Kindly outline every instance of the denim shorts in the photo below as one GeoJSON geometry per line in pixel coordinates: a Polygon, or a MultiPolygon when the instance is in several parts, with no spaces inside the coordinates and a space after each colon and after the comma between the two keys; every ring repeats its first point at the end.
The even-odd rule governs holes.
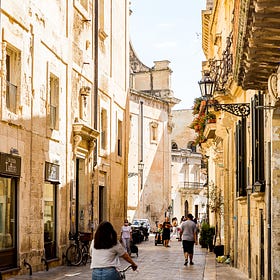
{"type": "Polygon", "coordinates": [[[92,280],[119,280],[121,279],[117,270],[113,267],[110,267],[106,268],[94,268],[92,272],[92,280]]]}

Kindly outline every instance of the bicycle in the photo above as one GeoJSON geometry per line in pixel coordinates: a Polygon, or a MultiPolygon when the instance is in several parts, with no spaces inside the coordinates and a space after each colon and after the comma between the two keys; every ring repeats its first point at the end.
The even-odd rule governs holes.
{"type": "Polygon", "coordinates": [[[130,265],[125,268],[121,270],[118,270],[120,278],[121,279],[126,279],[126,277],[125,273],[128,269],[132,268],[132,265],[130,265]]]}
{"type": "Polygon", "coordinates": [[[66,258],[68,265],[77,266],[81,264],[86,265],[89,259],[90,261],[89,247],[89,243],[92,239],[92,233],[82,232],[77,233],[79,234],[73,234],[69,233],[69,239],[74,241],[74,243],[69,246],[66,251],[66,258]]]}

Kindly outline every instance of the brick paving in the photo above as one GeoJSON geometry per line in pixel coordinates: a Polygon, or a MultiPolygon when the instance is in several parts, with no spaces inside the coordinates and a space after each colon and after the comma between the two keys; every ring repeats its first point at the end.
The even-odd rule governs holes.
{"type": "MultiPolygon", "coordinates": [[[[134,261],[138,264],[138,268],[137,272],[129,270],[126,274],[126,279],[141,280],[156,280],[161,279],[165,280],[174,279],[179,280],[183,279],[196,280],[222,280],[226,279],[237,280],[244,280],[248,279],[246,276],[236,269],[229,266],[230,265],[216,263],[214,253],[209,253],[204,249],[199,246],[195,246],[194,262],[194,266],[184,266],[184,260],[181,243],[175,239],[170,242],[171,248],[166,248],[161,245],[154,246],[154,238],[151,234],[150,240],[138,244],[139,250],[139,256],[132,254],[134,261]]],[[[32,276],[26,275],[18,276],[8,279],[13,280],[27,279],[38,280],[58,280],[63,279],[72,280],[91,279],[91,271],[88,264],[87,266],[72,267],[66,266],[57,267],[47,271],[35,272],[32,276]]],[[[124,267],[128,264],[122,260],[120,265],[124,267]]]]}

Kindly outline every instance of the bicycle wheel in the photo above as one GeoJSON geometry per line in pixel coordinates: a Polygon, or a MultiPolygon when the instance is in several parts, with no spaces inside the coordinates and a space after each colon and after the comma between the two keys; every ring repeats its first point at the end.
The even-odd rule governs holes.
{"type": "Polygon", "coordinates": [[[77,266],[81,263],[82,259],[82,253],[80,248],[75,244],[71,244],[68,248],[66,252],[66,257],[68,264],[75,266],[77,266]]]}
{"type": "Polygon", "coordinates": [[[89,258],[90,258],[89,253],[89,245],[86,245],[82,247],[82,264],[85,265],[86,265],[89,258]]]}

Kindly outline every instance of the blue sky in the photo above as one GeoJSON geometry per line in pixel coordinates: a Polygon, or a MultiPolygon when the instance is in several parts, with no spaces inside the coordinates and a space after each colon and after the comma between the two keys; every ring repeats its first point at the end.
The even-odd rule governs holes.
{"type": "Polygon", "coordinates": [[[131,6],[132,13],[130,17],[130,35],[133,46],[139,59],[148,67],[152,67],[157,60],[169,60],[172,71],[172,88],[174,92],[174,96],[182,100],[174,109],[188,109],[192,107],[194,98],[200,96],[198,82],[201,78],[201,63],[205,58],[202,51],[201,40],[201,10],[205,9],[206,5],[206,0],[131,0],[131,6]]]}

